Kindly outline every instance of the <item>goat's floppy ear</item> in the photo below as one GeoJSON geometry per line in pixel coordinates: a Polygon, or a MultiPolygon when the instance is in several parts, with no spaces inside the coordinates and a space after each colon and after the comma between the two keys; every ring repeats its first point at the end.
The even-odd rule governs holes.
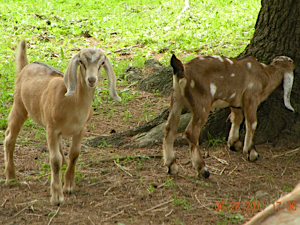
{"type": "Polygon", "coordinates": [[[64,75],[64,79],[65,85],[67,89],[67,93],[64,95],[67,97],[71,97],[75,92],[77,88],[77,69],[79,65],[79,54],[81,53],[79,53],[72,57],[72,58],[64,75]]]}
{"type": "Polygon", "coordinates": [[[108,85],[109,87],[109,92],[111,97],[115,100],[119,102],[121,102],[121,99],[117,93],[116,88],[116,77],[112,67],[112,65],[108,58],[105,55],[105,59],[104,64],[103,66],[107,74],[109,83],[108,85]]]}
{"type": "Polygon", "coordinates": [[[284,75],[283,83],[284,95],[284,103],[286,107],[287,108],[292,111],[294,112],[294,108],[291,106],[290,99],[291,92],[293,84],[294,76],[293,72],[286,72],[284,75]]]}
{"type": "Polygon", "coordinates": [[[171,60],[171,65],[173,68],[173,73],[177,75],[178,78],[183,78],[183,75],[184,67],[182,63],[179,59],[178,60],[174,54],[173,53],[171,60]]]}

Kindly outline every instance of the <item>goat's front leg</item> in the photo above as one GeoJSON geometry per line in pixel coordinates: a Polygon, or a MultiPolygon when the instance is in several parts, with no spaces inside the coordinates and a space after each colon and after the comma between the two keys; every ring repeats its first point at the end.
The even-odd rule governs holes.
{"type": "Polygon", "coordinates": [[[5,169],[4,173],[6,177],[6,184],[8,184],[13,180],[16,178],[14,161],[13,157],[14,153],[16,140],[22,126],[25,121],[26,121],[27,117],[27,112],[24,107],[20,107],[24,104],[22,103],[17,103],[18,99],[15,99],[15,101],[11,111],[8,118],[8,127],[5,134],[4,148],[5,154],[5,169]]]}
{"type": "Polygon", "coordinates": [[[62,138],[60,135],[59,140],[59,146],[60,152],[62,156],[62,166],[65,164],[67,164],[67,162],[64,155],[62,147],[62,138]]]}
{"type": "Polygon", "coordinates": [[[244,110],[245,115],[246,131],[245,140],[244,144],[243,153],[248,153],[248,160],[253,162],[257,160],[259,156],[255,149],[255,147],[253,143],[254,135],[257,126],[257,122],[256,111],[258,106],[257,102],[250,100],[249,101],[248,100],[246,105],[245,103],[244,110]]]}
{"type": "Polygon", "coordinates": [[[190,146],[190,151],[192,163],[197,172],[197,176],[203,176],[204,178],[208,178],[210,174],[205,165],[205,163],[200,153],[199,142],[199,137],[201,129],[205,123],[207,119],[209,110],[205,110],[208,111],[201,114],[202,113],[193,110],[193,116],[185,131],[186,138],[188,139],[190,146]]]}
{"type": "Polygon", "coordinates": [[[244,118],[242,109],[238,108],[231,108],[230,120],[232,124],[231,123],[231,127],[228,138],[228,146],[231,150],[235,151],[241,148],[242,147],[242,143],[239,139],[239,133],[240,125],[242,122],[244,118]]]}
{"type": "Polygon", "coordinates": [[[177,174],[178,172],[178,165],[176,164],[176,160],[173,147],[174,142],[177,131],[177,127],[179,122],[182,110],[184,106],[184,100],[180,95],[180,93],[175,93],[177,92],[173,91],[171,99],[170,109],[168,118],[167,123],[165,129],[165,133],[163,141],[163,147],[164,165],[168,167],[168,173],[171,174],[177,174]]]}
{"type": "Polygon", "coordinates": [[[80,148],[82,139],[85,133],[85,128],[84,128],[77,134],[72,136],[72,142],[69,153],[69,164],[65,172],[64,182],[63,191],[66,193],[70,194],[74,192],[75,186],[75,169],[76,163],[78,159],[80,152],[80,148]]]}
{"type": "Polygon", "coordinates": [[[60,135],[55,133],[51,131],[51,129],[47,127],[47,138],[50,154],[51,174],[51,187],[50,185],[51,191],[51,203],[55,205],[60,205],[64,202],[64,198],[62,190],[62,185],[61,181],[60,176],[61,167],[63,159],[62,155],[60,151],[60,135]]]}

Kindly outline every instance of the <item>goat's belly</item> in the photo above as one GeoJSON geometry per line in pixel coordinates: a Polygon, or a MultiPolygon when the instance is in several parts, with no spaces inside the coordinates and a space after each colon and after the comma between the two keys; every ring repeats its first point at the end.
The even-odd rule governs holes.
{"type": "Polygon", "coordinates": [[[83,128],[84,130],[85,124],[69,124],[67,125],[63,127],[62,126],[61,133],[63,137],[68,137],[78,134],[83,128]]]}
{"type": "Polygon", "coordinates": [[[217,108],[222,108],[230,106],[231,105],[227,102],[219,99],[217,100],[215,100],[212,105],[212,109],[217,108]]]}

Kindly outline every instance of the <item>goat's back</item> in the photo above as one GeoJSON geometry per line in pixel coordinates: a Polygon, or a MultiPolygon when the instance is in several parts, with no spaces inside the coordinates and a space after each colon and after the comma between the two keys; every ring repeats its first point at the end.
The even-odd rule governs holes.
{"type": "Polygon", "coordinates": [[[66,88],[64,83],[62,74],[53,70],[45,65],[36,63],[31,63],[24,67],[18,76],[16,81],[15,90],[15,101],[21,101],[28,113],[29,117],[39,124],[45,127],[45,122],[44,113],[47,108],[52,108],[54,102],[50,101],[56,97],[63,97],[66,92],[66,88]]]}

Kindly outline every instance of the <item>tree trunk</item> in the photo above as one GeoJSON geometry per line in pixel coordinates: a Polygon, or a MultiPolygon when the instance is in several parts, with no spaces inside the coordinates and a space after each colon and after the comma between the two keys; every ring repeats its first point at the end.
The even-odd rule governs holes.
{"type": "MultiPolygon", "coordinates": [[[[300,45],[300,1],[288,0],[262,0],[262,7],[259,13],[255,28],[254,36],[249,44],[239,57],[247,55],[252,55],[262,62],[269,64],[274,57],[282,55],[288,56],[294,60],[296,66],[295,71],[295,78],[291,98],[291,103],[297,112],[293,113],[284,107],[283,100],[283,87],[278,88],[274,93],[270,95],[266,101],[261,104],[257,112],[258,122],[258,126],[255,135],[254,142],[257,144],[269,142],[279,145],[283,145],[293,147],[300,143],[300,119],[299,115],[300,105],[300,45]]],[[[230,110],[223,109],[221,114],[210,120],[202,131],[200,140],[205,139],[207,131],[210,130],[210,134],[215,135],[221,135],[213,132],[219,125],[223,126],[224,122],[227,118],[230,110]]],[[[244,124],[242,124],[241,137],[243,137],[245,132],[244,124]]],[[[229,128],[225,130],[224,135],[228,135],[229,128]]]]}

